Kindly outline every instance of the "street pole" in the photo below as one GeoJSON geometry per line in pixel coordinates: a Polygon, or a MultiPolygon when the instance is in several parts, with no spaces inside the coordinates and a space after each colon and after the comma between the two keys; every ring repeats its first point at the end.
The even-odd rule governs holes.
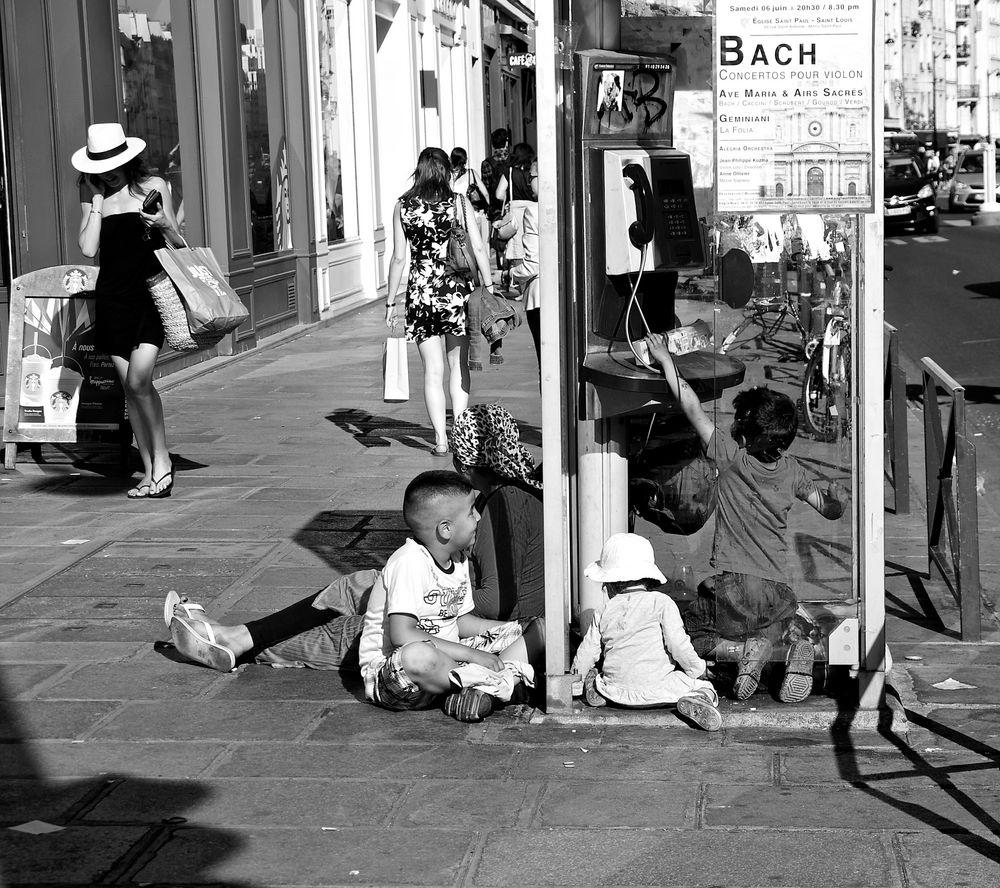
{"type": "Polygon", "coordinates": [[[993,226],[1000,225],[1000,205],[997,201],[996,196],[997,183],[996,176],[996,146],[992,132],[991,109],[991,77],[998,72],[994,71],[987,71],[986,80],[987,136],[983,157],[983,172],[984,202],[972,219],[972,224],[976,226],[993,226]]]}

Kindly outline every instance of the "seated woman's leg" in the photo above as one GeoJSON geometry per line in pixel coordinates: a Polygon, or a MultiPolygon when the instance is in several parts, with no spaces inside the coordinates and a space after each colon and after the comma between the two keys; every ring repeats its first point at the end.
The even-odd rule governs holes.
{"type": "Polygon", "coordinates": [[[333,618],[322,624],[298,633],[292,637],[264,649],[256,654],[254,662],[276,666],[301,667],[321,670],[358,669],[358,648],[364,621],[364,614],[339,615],[334,611],[325,611],[333,618]]]}

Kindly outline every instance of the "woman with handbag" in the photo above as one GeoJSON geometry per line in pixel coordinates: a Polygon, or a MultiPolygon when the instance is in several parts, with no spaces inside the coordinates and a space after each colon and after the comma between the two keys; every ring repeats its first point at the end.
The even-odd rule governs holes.
{"type": "Polygon", "coordinates": [[[525,307],[525,318],[531,333],[540,367],[540,308],[538,300],[539,248],[538,225],[538,179],[536,153],[528,142],[515,145],[511,155],[511,165],[497,186],[496,197],[508,203],[512,216],[519,221],[518,231],[508,240],[506,254],[511,263],[510,267],[513,280],[517,282],[525,307]]]}
{"type": "MultiPolygon", "coordinates": [[[[465,195],[466,199],[464,206],[472,209],[471,215],[478,228],[488,256],[490,222],[487,215],[490,202],[483,188],[477,180],[474,170],[468,166],[467,151],[463,148],[457,147],[452,150],[450,157],[453,178],[452,187],[456,195],[465,195]]],[[[481,346],[477,346],[480,331],[470,327],[470,370],[482,370],[481,346]]],[[[502,364],[504,360],[502,352],[502,339],[497,339],[490,343],[490,355],[489,360],[491,364],[502,364]]]]}
{"type": "MultiPolygon", "coordinates": [[[[424,400],[435,438],[432,454],[441,458],[449,455],[446,422],[446,403],[449,392],[454,416],[466,409],[469,395],[468,338],[466,331],[466,306],[475,285],[470,276],[454,274],[449,267],[448,260],[452,229],[463,220],[457,215],[456,197],[451,188],[451,165],[448,155],[441,148],[429,147],[421,151],[413,177],[413,186],[397,200],[393,215],[393,251],[389,267],[385,325],[392,327],[396,320],[396,297],[409,256],[409,273],[405,296],[405,337],[416,342],[424,370],[424,400]],[[448,384],[445,388],[445,363],[448,367],[448,384]]],[[[492,291],[489,259],[476,225],[467,225],[467,239],[484,285],[492,291]]]]}
{"type": "Polygon", "coordinates": [[[145,280],[163,270],[154,251],[165,246],[165,237],[176,246],[183,245],[165,180],[150,175],[141,156],[146,144],[141,138],[127,137],[119,123],[91,124],[86,145],[73,154],[71,163],[81,174],[78,181],[82,215],[78,241],[82,253],[90,259],[100,251],[100,270],[95,288],[97,346],[111,357],[125,391],[130,421],[143,465],[143,478],[126,492],[129,498],[164,498],[171,495],[175,471],[167,445],[162,403],[153,383],[153,369],[164,342],[164,330],[145,280]]]}
{"type": "Polygon", "coordinates": [[[467,204],[471,206],[475,220],[480,230],[480,234],[484,244],[488,244],[489,234],[489,225],[488,212],[490,201],[486,193],[484,185],[478,179],[474,170],[468,166],[468,156],[466,150],[461,147],[456,147],[451,150],[450,159],[452,167],[452,189],[457,194],[464,194],[467,200],[467,204]]]}

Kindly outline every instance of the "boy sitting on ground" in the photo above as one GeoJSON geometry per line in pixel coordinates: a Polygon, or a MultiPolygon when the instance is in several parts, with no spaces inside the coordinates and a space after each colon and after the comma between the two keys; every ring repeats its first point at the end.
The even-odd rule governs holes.
{"type": "Polygon", "coordinates": [[[778,696],[783,703],[803,702],[812,691],[814,651],[803,620],[796,619],[797,599],[786,581],[787,539],[787,515],[797,498],[831,521],[842,516],[846,497],[840,485],[832,482],[825,493],[786,450],[795,439],[798,420],[797,408],[788,396],[763,386],[740,392],[734,400],[735,417],[731,435],[720,434],[688,383],[679,376],[663,335],[651,334],[645,340],[651,356],[662,365],[666,382],[718,470],[716,524],[711,565],[716,569],[714,596],[699,596],[684,617],[696,650],[708,660],[723,659],[734,642],[743,646],[734,687],[735,699],[746,700],[757,690],[765,664],[770,660],[775,645],[786,645],[785,670],[778,696]]]}
{"type": "Polygon", "coordinates": [[[584,676],[584,698],[590,706],[604,706],[608,700],[620,706],[648,708],[676,704],[678,712],[709,732],[721,729],[717,692],[706,678],[707,663],[697,655],[685,630],[678,608],[671,598],[655,589],[667,581],[655,564],[652,547],[645,537],[622,532],[607,539],[599,561],[591,563],[584,571],[586,577],[602,583],[609,600],[595,611],[593,620],[574,658],[572,672],[584,676]],[[599,672],[594,666],[603,655],[603,667],[599,672]]]}
{"type": "Polygon", "coordinates": [[[533,669],[528,663],[537,653],[543,634],[538,621],[533,621],[525,634],[520,623],[486,620],[472,615],[474,605],[466,551],[475,538],[479,515],[475,507],[476,491],[465,477],[450,471],[429,471],[417,476],[405,489],[402,515],[413,535],[391,556],[371,593],[365,616],[358,657],[368,699],[383,708],[398,711],[430,708],[443,702],[446,713],[462,721],[479,721],[492,711],[497,701],[508,702],[520,684],[533,682],[533,669]]]}

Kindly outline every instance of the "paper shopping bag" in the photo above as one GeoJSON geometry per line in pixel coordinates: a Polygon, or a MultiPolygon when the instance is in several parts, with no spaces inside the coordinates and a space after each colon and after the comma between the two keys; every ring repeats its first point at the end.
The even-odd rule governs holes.
{"type": "Polygon", "coordinates": [[[406,402],[409,398],[408,368],[407,355],[407,346],[405,338],[391,336],[386,339],[383,352],[383,401],[388,402],[406,402]]]}
{"type": "Polygon", "coordinates": [[[249,312],[226,280],[211,250],[203,247],[174,248],[173,246],[156,250],[156,256],[164,270],[176,287],[183,302],[191,334],[224,334],[237,328],[249,318],[249,312]]]}

